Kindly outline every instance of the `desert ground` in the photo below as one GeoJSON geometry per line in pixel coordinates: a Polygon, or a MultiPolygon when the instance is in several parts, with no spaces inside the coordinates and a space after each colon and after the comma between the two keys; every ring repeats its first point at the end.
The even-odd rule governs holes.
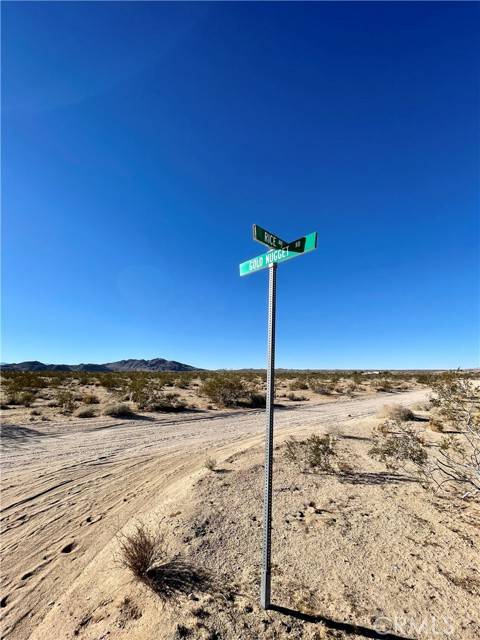
{"type": "Polygon", "coordinates": [[[424,427],[429,387],[414,385],[408,391],[380,392],[365,388],[357,394],[326,396],[306,392],[303,400],[281,400],[275,418],[272,599],[277,609],[263,612],[258,602],[262,525],[264,410],[248,408],[221,410],[210,405],[176,413],[136,413],[128,419],[99,414],[89,419],[55,413],[46,397],[35,402],[45,408],[31,416],[32,408],[13,406],[6,410],[2,428],[2,576],[1,595],[2,637],[15,640],[150,638],[246,639],[267,638],[399,638],[472,640],[480,636],[479,503],[444,498],[425,489],[408,471],[392,471],[368,455],[373,428],[381,422],[383,405],[394,403],[415,408],[415,425],[433,443],[440,435],[424,427]],[[182,596],[166,601],[134,579],[121,563],[121,540],[141,524],[161,533],[166,556],[179,559],[199,578],[182,596]],[[292,435],[300,439],[315,433],[336,435],[339,461],[332,472],[320,473],[299,468],[285,457],[285,441],[292,435]]]}

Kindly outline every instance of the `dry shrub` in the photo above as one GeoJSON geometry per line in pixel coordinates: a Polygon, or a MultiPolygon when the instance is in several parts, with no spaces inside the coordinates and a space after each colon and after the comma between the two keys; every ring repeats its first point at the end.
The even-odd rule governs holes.
{"type": "Polygon", "coordinates": [[[418,402],[413,405],[413,409],[420,411],[426,412],[431,410],[432,407],[431,400],[425,400],[427,401],[422,401],[418,402]]]}
{"type": "Polygon", "coordinates": [[[83,418],[92,418],[96,416],[96,412],[94,408],[91,406],[83,406],[85,407],[80,407],[75,413],[76,417],[83,418]]]}
{"type": "Polygon", "coordinates": [[[290,392],[285,396],[291,401],[304,401],[308,399],[304,396],[296,395],[295,393],[291,392],[290,392]]]}
{"type": "Polygon", "coordinates": [[[252,408],[264,408],[266,405],[266,395],[263,393],[249,392],[246,400],[241,405],[252,408]]]}
{"type": "Polygon", "coordinates": [[[306,390],[308,389],[308,385],[306,381],[300,379],[296,379],[290,383],[288,387],[290,391],[302,390],[306,390]]]}
{"type": "Polygon", "coordinates": [[[417,467],[422,467],[426,464],[428,457],[425,441],[419,433],[411,426],[406,424],[399,420],[389,420],[373,430],[372,439],[372,446],[368,452],[372,457],[381,461],[390,469],[404,469],[410,462],[417,467]]]}
{"type": "Polygon", "coordinates": [[[127,534],[121,534],[119,538],[120,550],[120,565],[130,571],[135,579],[155,592],[163,601],[189,594],[196,590],[205,590],[209,584],[208,576],[204,571],[196,569],[177,558],[169,558],[165,546],[163,536],[159,533],[153,533],[142,523],[138,523],[132,532],[127,534]]]}
{"type": "Polygon", "coordinates": [[[135,416],[135,415],[130,406],[124,403],[120,403],[116,404],[110,404],[104,407],[103,412],[102,410],[103,415],[119,418],[130,418],[135,416]]]}
{"type": "Polygon", "coordinates": [[[444,426],[449,426],[454,432],[443,437],[436,447],[432,447],[432,456],[428,456],[424,440],[411,426],[404,424],[399,420],[388,420],[373,432],[373,444],[369,454],[394,468],[404,466],[409,462],[413,464],[420,479],[438,490],[450,489],[462,498],[477,498],[480,493],[480,388],[459,373],[451,373],[440,376],[433,385],[436,395],[432,398],[431,403],[435,409],[431,414],[430,425],[431,430],[443,430],[444,426]]]}
{"type": "Polygon", "coordinates": [[[94,394],[83,394],[80,399],[83,403],[87,405],[97,404],[100,402],[99,401],[98,397],[94,394]]]}
{"type": "Polygon", "coordinates": [[[22,405],[27,408],[31,406],[35,399],[35,394],[29,391],[23,392],[14,391],[9,395],[2,399],[2,404],[6,407],[9,405],[17,406],[18,405],[22,405]]]}
{"type": "Polygon", "coordinates": [[[255,380],[249,380],[245,381],[243,375],[218,373],[211,377],[207,378],[203,383],[199,391],[201,395],[205,396],[219,407],[239,407],[260,408],[265,407],[266,401],[265,393],[259,393],[257,389],[257,385],[255,380]]]}
{"type": "Polygon", "coordinates": [[[61,413],[66,414],[71,414],[75,408],[75,404],[74,395],[70,391],[63,389],[57,390],[56,399],[56,406],[60,407],[61,413]]]}
{"type": "Polygon", "coordinates": [[[201,394],[207,397],[218,406],[225,407],[231,407],[238,406],[242,400],[248,395],[248,390],[244,382],[239,376],[219,374],[214,377],[207,379],[202,385],[200,390],[201,394]]]}
{"type": "Polygon", "coordinates": [[[428,425],[429,429],[435,432],[444,432],[444,427],[443,420],[441,416],[438,412],[439,411],[435,411],[430,414],[428,425]]]}
{"type": "Polygon", "coordinates": [[[157,392],[147,401],[143,407],[146,411],[161,412],[175,412],[185,410],[186,404],[184,400],[176,393],[169,393],[157,392]]]}
{"type": "Polygon", "coordinates": [[[381,416],[391,420],[397,421],[401,421],[405,422],[414,419],[414,415],[411,410],[399,404],[391,404],[384,406],[381,412],[381,416]]]}
{"type": "Polygon", "coordinates": [[[314,380],[309,381],[309,386],[312,391],[317,394],[324,395],[331,395],[333,391],[332,385],[314,380]]]}
{"type": "Polygon", "coordinates": [[[287,460],[299,465],[303,468],[307,467],[321,471],[329,472],[333,470],[332,462],[332,458],[337,456],[335,437],[329,434],[320,436],[313,434],[305,440],[296,440],[293,436],[288,439],[285,444],[285,456],[287,460]]]}
{"type": "Polygon", "coordinates": [[[480,493],[480,387],[459,374],[448,374],[441,377],[434,385],[435,395],[432,399],[432,403],[436,410],[437,419],[457,433],[443,437],[438,448],[438,456],[434,457],[426,472],[427,477],[439,489],[449,487],[458,492],[462,498],[478,497],[480,493]]]}

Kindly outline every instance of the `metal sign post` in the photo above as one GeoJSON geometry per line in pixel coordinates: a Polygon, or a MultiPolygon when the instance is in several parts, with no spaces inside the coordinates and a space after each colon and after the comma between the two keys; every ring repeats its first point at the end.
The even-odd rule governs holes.
{"type": "Polygon", "coordinates": [[[254,239],[273,248],[269,251],[239,265],[240,277],[267,268],[269,272],[268,305],[268,327],[266,405],[266,423],[264,497],[263,550],[260,602],[263,608],[268,610],[271,606],[271,532],[272,510],[272,485],[274,406],[275,343],[276,315],[276,282],[278,263],[288,260],[316,249],[317,243],[317,233],[315,232],[289,243],[285,242],[276,236],[254,224],[253,231],[254,239]]]}
{"type": "Polygon", "coordinates": [[[265,447],[264,490],[263,552],[261,583],[261,606],[265,609],[269,609],[271,602],[271,527],[272,505],[272,480],[273,448],[274,402],[275,348],[276,297],[276,286],[277,264],[273,263],[269,268],[268,311],[267,371],[266,394],[266,424],[265,447]]]}

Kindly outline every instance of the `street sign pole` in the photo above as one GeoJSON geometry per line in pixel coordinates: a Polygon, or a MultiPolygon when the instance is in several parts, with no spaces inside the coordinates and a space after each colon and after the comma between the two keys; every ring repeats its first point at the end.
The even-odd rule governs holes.
{"type": "Polygon", "coordinates": [[[264,511],[263,534],[263,556],[261,582],[261,607],[269,610],[271,603],[271,530],[272,508],[272,474],[274,407],[275,350],[276,306],[276,286],[277,264],[273,262],[269,268],[268,314],[267,374],[266,413],[266,436],[264,480],[264,511]]]}
{"type": "Polygon", "coordinates": [[[266,427],[264,485],[263,551],[261,578],[260,602],[263,609],[271,609],[271,552],[272,506],[272,484],[274,405],[275,344],[276,312],[276,286],[277,264],[305,254],[317,248],[317,233],[313,232],[288,243],[257,225],[253,225],[253,239],[271,248],[269,251],[244,262],[239,265],[239,276],[245,276],[263,269],[269,270],[268,316],[267,372],[266,397],[266,427]]]}

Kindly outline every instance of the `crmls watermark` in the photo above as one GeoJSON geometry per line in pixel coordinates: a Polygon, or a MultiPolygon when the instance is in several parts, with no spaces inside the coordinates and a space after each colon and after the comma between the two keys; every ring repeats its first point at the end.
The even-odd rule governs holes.
{"type": "Polygon", "coordinates": [[[437,617],[433,616],[425,616],[421,619],[405,616],[382,616],[376,619],[373,626],[375,631],[380,635],[386,635],[392,633],[415,637],[422,633],[426,638],[447,637],[453,636],[455,629],[454,620],[447,616],[437,617]]]}

